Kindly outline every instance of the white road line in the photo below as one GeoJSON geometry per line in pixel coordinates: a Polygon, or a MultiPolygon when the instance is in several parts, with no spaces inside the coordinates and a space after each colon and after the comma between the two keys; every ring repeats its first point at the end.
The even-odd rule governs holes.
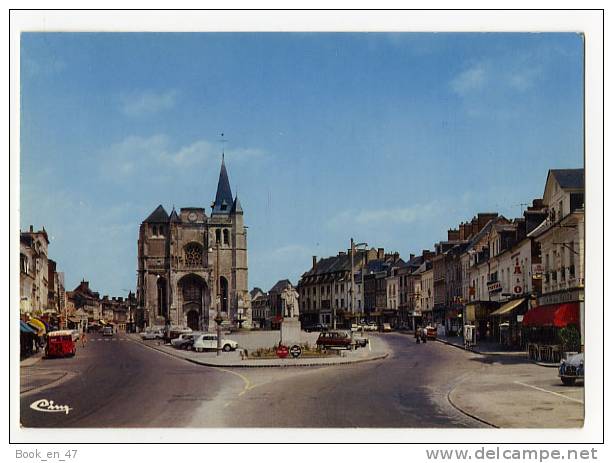
{"type": "Polygon", "coordinates": [[[526,384],[518,381],[514,381],[514,383],[527,387],[529,387],[537,390],[555,395],[566,399],[569,400],[583,404],[585,403],[581,400],[566,396],[566,395],[551,391],[532,385],[526,384]]]}

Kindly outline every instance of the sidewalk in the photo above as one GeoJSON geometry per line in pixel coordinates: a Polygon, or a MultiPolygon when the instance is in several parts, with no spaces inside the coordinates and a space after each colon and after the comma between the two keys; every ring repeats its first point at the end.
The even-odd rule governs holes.
{"type": "Polygon", "coordinates": [[[44,354],[44,350],[40,349],[39,353],[35,353],[25,359],[20,361],[20,367],[28,367],[33,365],[37,363],[43,358],[44,354]]]}
{"type": "Polygon", "coordinates": [[[20,395],[33,390],[38,390],[44,387],[55,383],[65,378],[69,374],[67,371],[48,369],[30,368],[26,367],[20,369],[20,395]]]}
{"type": "Polygon", "coordinates": [[[584,388],[580,385],[569,387],[562,384],[554,370],[542,368],[529,362],[502,365],[497,362],[484,368],[475,374],[467,374],[462,376],[448,395],[450,404],[463,413],[491,426],[501,428],[577,428],[583,426],[584,414],[584,388]]]}
{"type": "MultiPolygon", "coordinates": [[[[496,355],[511,356],[526,357],[526,351],[522,350],[503,350],[501,344],[490,342],[481,342],[476,345],[469,348],[468,350],[475,353],[483,355],[496,355]]],[[[437,341],[463,349],[464,349],[464,339],[460,336],[454,336],[450,337],[444,336],[438,336],[437,341]]]]}
{"type": "Polygon", "coordinates": [[[237,368],[278,367],[311,367],[350,364],[383,359],[389,357],[390,351],[386,343],[379,338],[371,337],[371,346],[350,351],[340,351],[340,355],[322,358],[250,359],[242,359],[240,349],[233,352],[222,352],[219,356],[214,352],[207,352],[199,353],[191,351],[180,350],[168,345],[164,345],[157,341],[144,341],[136,334],[131,334],[130,338],[136,342],[174,357],[183,359],[204,366],[237,368]]]}

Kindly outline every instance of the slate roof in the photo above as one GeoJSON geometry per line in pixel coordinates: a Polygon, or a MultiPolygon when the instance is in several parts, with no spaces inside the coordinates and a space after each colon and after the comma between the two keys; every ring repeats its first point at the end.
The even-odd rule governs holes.
{"type": "Polygon", "coordinates": [[[265,294],[263,290],[262,289],[258,287],[255,287],[250,291],[250,295],[253,299],[258,292],[264,294],[265,294]]]}
{"type": "Polygon", "coordinates": [[[224,159],[222,156],[222,161],[218,183],[215,201],[214,201],[212,213],[215,214],[229,214],[234,201],[231,190],[224,159]],[[221,207],[225,204],[225,210],[221,207]]]}
{"type": "Polygon", "coordinates": [[[566,189],[584,189],[585,180],[584,177],[584,169],[551,169],[549,172],[554,176],[561,188],[566,189]]]}
{"type": "Polygon", "coordinates": [[[243,210],[239,198],[238,200],[238,196],[236,196],[233,203],[230,213],[235,213],[242,214],[243,212],[243,210]]]}
{"type": "Polygon", "coordinates": [[[169,222],[173,223],[176,222],[181,222],[181,220],[173,206],[173,209],[169,218],[169,222]]]}
{"type": "Polygon", "coordinates": [[[279,280],[270,290],[269,292],[274,292],[279,293],[283,291],[287,286],[288,284],[293,286],[290,281],[291,280],[285,279],[281,280],[279,280]]]}
{"type": "Polygon", "coordinates": [[[146,223],[166,223],[169,221],[169,217],[167,213],[161,204],[143,221],[146,223]]]}

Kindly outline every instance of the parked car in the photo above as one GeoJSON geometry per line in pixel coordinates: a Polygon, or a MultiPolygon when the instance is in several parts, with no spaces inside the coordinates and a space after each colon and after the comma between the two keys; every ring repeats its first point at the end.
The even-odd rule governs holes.
{"type": "Polygon", "coordinates": [[[562,359],[559,366],[558,375],[564,385],[571,386],[578,380],[584,380],[584,353],[576,353],[578,354],[569,355],[566,359],[562,359]]]}
{"type": "MultiPolygon", "coordinates": [[[[217,334],[213,333],[202,333],[204,334],[199,334],[194,337],[192,345],[192,349],[198,352],[202,352],[206,350],[216,350],[218,345],[218,339],[217,334]]],[[[238,343],[235,341],[222,338],[220,343],[223,351],[227,352],[235,350],[238,346],[238,343]]]]}
{"type": "Polygon", "coordinates": [[[198,333],[191,332],[193,333],[184,333],[180,334],[177,338],[171,340],[171,345],[176,348],[181,349],[187,350],[192,347],[196,337],[198,333]]]}
{"type": "Polygon", "coordinates": [[[392,331],[391,324],[389,323],[383,323],[380,327],[380,331],[383,332],[390,332],[392,331]]]}
{"type": "Polygon", "coordinates": [[[79,340],[81,335],[80,330],[76,329],[71,329],[73,330],[69,330],[72,332],[72,336],[74,341],[78,341],[79,340]]]}
{"type": "Polygon", "coordinates": [[[102,335],[105,336],[112,336],[114,335],[114,331],[113,327],[109,326],[105,326],[102,331],[102,335]]]}
{"type": "Polygon", "coordinates": [[[369,339],[356,333],[354,333],[353,337],[353,341],[356,348],[359,347],[365,347],[369,344],[369,339]]]}
{"type": "Polygon", "coordinates": [[[317,323],[319,324],[308,325],[304,327],[304,331],[309,332],[307,333],[314,332],[319,332],[326,331],[327,327],[321,323],[317,323]]]}
{"type": "Polygon", "coordinates": [[[437,335],[437,331],[436,328],[430,325],[429,325],[425,327],[426,333],[426,335],[428,339],[436,339],[437,335]]]}
{"type": "Polygon", "coordinates": [[[141,339],[146,340],[161,339],[164,337],[164,333],[162,329],[154,329],[150,328],[140,333],[140,335],[141,339]]]}
{"type": "Polygon", "coordinates": [[[378,327],[376,323],[374,322],[369,322],[365,327],[367,331],[378,331],[378,327]]]}
{"type": "Polygon", "coordinates": [[[351,349],[353,346],[353,342],[350,336],[347,332],[341,331],[324,331],[326,332],[321,332],[316,342],[316,346],[323,348],[334,348],[351,349]]]}

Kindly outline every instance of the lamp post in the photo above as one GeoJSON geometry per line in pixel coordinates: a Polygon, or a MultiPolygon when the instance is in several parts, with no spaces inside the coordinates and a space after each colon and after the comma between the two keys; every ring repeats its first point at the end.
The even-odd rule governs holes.
{"type": "Polygon", "coordinates": [[[355,288],[354,261],[355,251],[357,247],[366,247],[369,245],[366,243],[355,243],[352,237],[350,241],[351,253],[351,313],[355,313],[356,309],[355,308],[355,288]]]}

